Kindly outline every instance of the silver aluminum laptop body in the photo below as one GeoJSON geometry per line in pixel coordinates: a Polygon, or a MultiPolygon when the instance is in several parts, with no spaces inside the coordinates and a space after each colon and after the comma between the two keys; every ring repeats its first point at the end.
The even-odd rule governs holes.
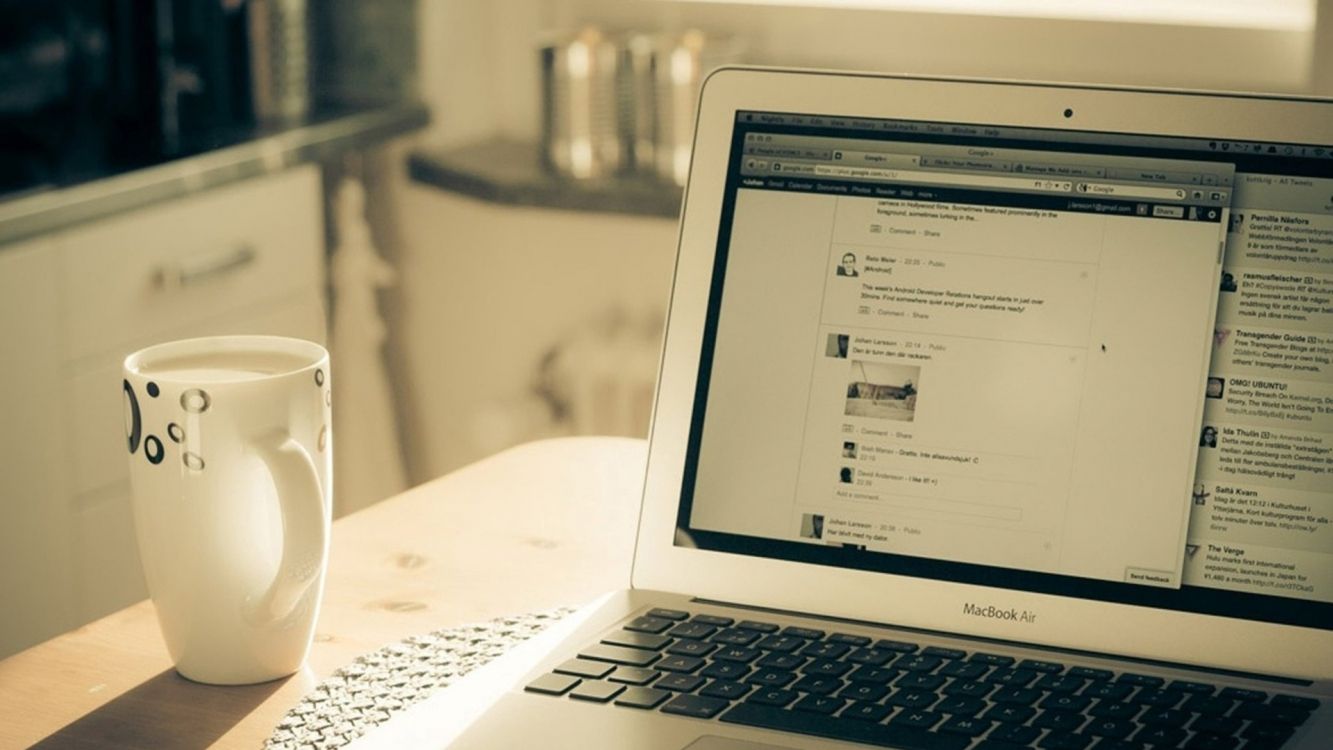
{"type": "Polygon", "coordinates": [[[1034,747],[1125,747],[1153,738],[1203,746],[1209,731],[1240,727],[1234,747],[1333,747],[1333,489],[1329,295],[1333,280],[1333,105],[1329,101],[738,68],[714,72],[702,91],[633,569],[627,586],[362,740],[358,747],[694,748],[1005,747],[999,740],[1030,737],[1034,747]],[[801,638],[790,683],[756,678],[786,632],[801,638]],[[717,681],[744,685],[718,712],[708,700],[663,710],[717,681]],[[792,701],[773,710],[727,713],[769,688],[792,690],[792,701]],[[855,655],[854,669],[884,667],[882,690],[865,690],[834,662],[855,655]],[[1000,689],[1038,689],[1027,710],[995,714],[1000,689]],[[910,731],[845,728],[861,702],[866,723],[883,729],[939,707],[910,731]],[[706,673],[728,648],[745,672],[706,673]],[[908,688],[980,703],[913,702],[908,688]],[[1107,723],[1113,702],[1130,704],[1130,728],[1107,723]],[[804,681],[821,668],[840,681],[832,691],[804,681]],[[1050,713],[1108,707],[1071,725],[1050,713]],[[657,703],[651,688],[674,678],[657,703]]]}

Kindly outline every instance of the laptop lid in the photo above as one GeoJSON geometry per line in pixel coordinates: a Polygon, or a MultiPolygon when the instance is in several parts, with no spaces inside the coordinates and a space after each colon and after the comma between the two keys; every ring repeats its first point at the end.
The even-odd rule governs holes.
{"type": "Polygon", "coordinates": [[[633,584],[723,601],[1310,680],[1333,681],[1333,418],[1329,331],[1333,329],[1333,110],[1327,101],[735,68],[713,73],[702,94],[655,414],[633,584]]]}

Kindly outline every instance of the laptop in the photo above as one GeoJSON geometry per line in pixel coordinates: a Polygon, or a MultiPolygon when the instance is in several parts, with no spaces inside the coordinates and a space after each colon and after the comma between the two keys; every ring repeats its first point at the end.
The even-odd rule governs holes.
{"type": "Polygon", "coordinates": [[[702,90],[634,556],[625,587],[363,739],[359,747],[409,746],[730,750],[873,747],[931,750],[1194,748],[1327,748],[1333,745],[1333,235],[1333,103],[1319,100],[728,67],[712,74],[702,90]]]}

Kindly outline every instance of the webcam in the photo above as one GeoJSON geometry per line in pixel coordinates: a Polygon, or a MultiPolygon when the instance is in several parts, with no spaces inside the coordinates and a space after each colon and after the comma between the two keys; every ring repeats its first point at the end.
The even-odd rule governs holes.
{"type": "Polygon", "coordinates": [[[1072,118],[1074,112],[1072,108],[1066,108],[1063,112],[1063,116],[1066,118],[1072,118]]]}

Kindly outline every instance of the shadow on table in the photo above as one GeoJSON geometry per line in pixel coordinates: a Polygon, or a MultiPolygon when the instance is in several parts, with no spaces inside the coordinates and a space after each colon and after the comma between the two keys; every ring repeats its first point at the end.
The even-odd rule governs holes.
{"type": "Polygon", "coordinates": [[[33,748],[93,748],[124,747],[147,748],[205,747],[211,745],[287,682],[288,677],[256,685],[234,686],[210,686],[186,680],[173,669],[167,669],[38,742],[33,748]]]}

